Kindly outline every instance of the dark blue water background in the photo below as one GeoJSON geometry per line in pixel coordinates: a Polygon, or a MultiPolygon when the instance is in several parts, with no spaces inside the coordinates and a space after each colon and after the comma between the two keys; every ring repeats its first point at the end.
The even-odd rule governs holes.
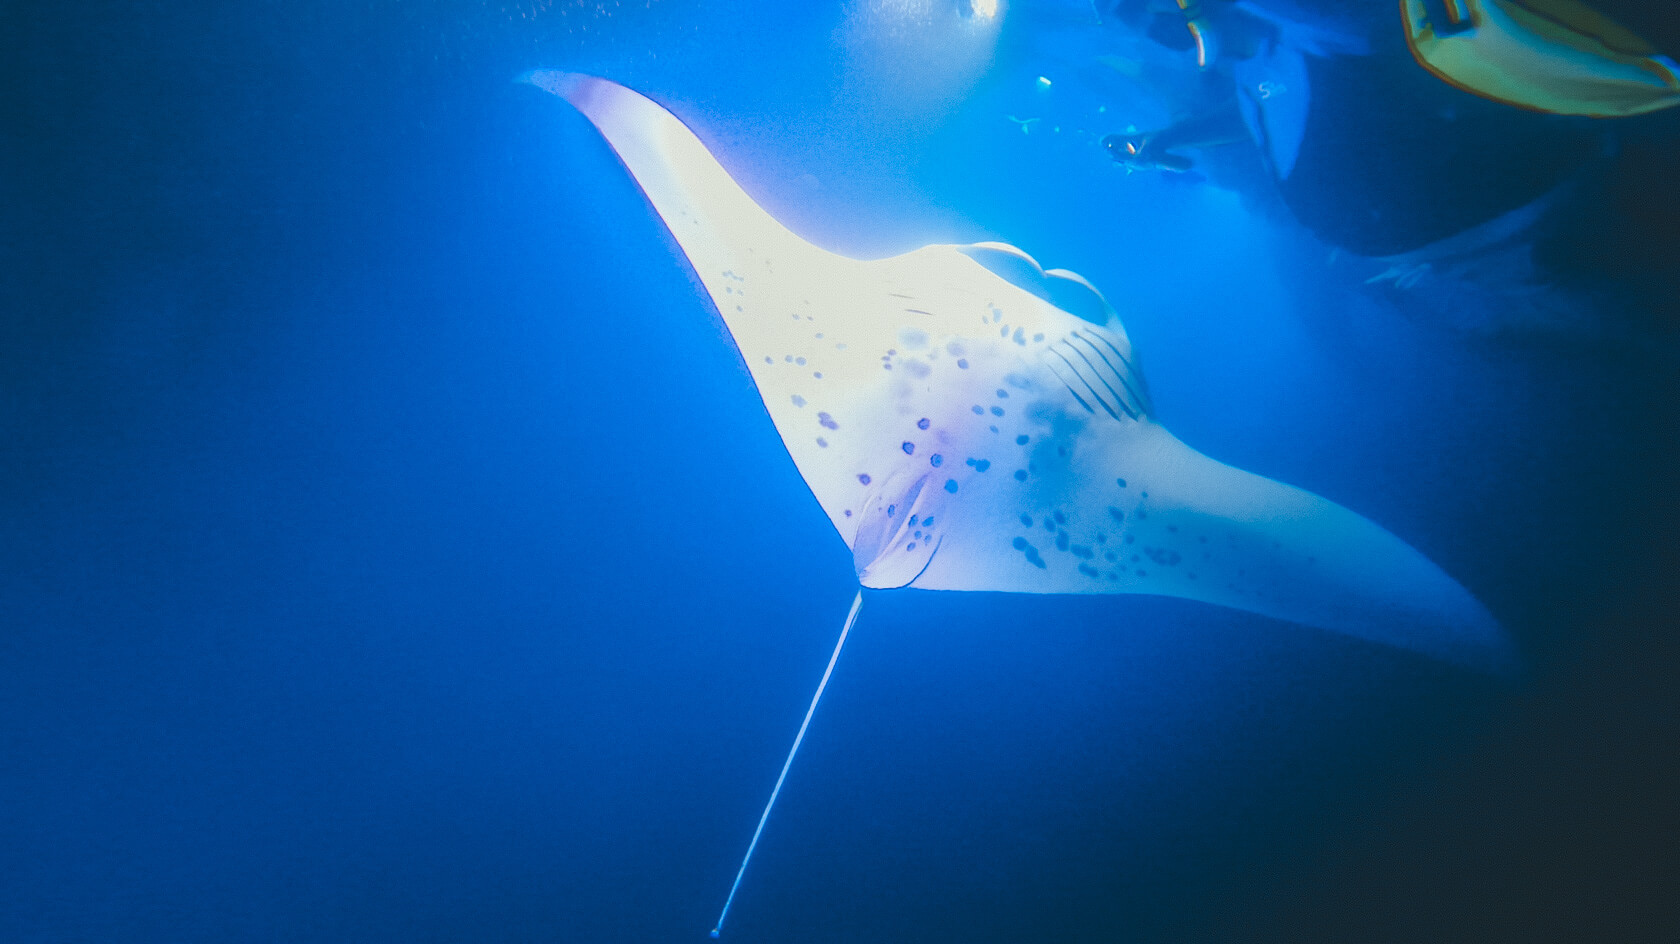
{"type": "Polygon", "coordinates": [[[1125,174],[1098,151],[1093,136],[1162,119],[1154,104],[1074,74],[1102,40],[1070,16],[1012,14],[994,51],[930,46],[926,27],[889,31],[894,4],[659,2],[648,4],[89,4],[12,8],[0,33],[0,294],[0,938],[9,941],[700,941],[713,918],[856,586],[849,557],[783,451],[727,336],[660,223],[592,128],[561,101],[510,80],[533,66],[588,70],[642,89],[687,119],[765,206],[823,246],[873,256],[937,241],[1007,240],[1093,279],[1122,310],[1166,425],[1213,457],[1317,491],[1383,523],[1456,575],[1511,629],[1529,672],[1506,685],[1403,652],[1235,612],[1166,599],[871,593],[732,913],[728,938],[748,942],[1639,940],[1670,934],[1677,919],[1674,360],[1593,318],[1568,330],[1488,330],[1525,313],[1457,309],[1427,282],[1410,295],[1361,284],[1373,273],[1224,191],[1125,174]]]}

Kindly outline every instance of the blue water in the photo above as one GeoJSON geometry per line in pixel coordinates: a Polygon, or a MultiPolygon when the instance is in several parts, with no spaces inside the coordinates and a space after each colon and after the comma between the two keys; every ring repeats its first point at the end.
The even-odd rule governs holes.
{"type": "MultiPolygon", "coordinates": [[[[1674,940],[1680,891],[1680,650],[1676,646],[1677,298],[1608,280],[1526,294],[1443,276],[1405,291],[1365,282],[1385,264],[1333,252],[1263,193],[1123,172],[1094,143],[1101,134],[1165,119],[1163,104],[1087,65],[1114,37],[1081,22],[1081,4],[1016,5],[990,48],[951,38],[943,4],[644,3],[100,5],[10,11],[0,41],[0,536],[0,941],[684,941],[704,939],[856,588],[851,561],[781,446],[725,331],[662,225],[595,131],[561,101],[511,79],[536,66],[595,72],[644,91],[686,119],[765,206],[816,243],[865,257],[942,241],[1006,240],[1095,281],[1123,313],[1165,424],[1208,455],[1330,496],[1401,535],[1461,581],[1505,623],[1528,668],[1508,683],[1358,640],[1178,600],[871,592],[731,913],[726,939],[748,942],[1674,940]]],[[[1652,203],[1603,206],[1583,224],[1619,233],[1674,216],[1652,203]]]]}

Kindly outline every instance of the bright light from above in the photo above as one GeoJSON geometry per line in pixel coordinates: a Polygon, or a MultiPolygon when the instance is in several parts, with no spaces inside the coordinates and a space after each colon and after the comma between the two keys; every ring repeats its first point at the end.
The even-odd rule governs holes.
{"type": "Polygon", "coordinates": [[[919,121],[956,107],[991,66],[1002,20],[1008,15],[1008,0],[844,0],[846,22],[840,37],[846,53],[845,73],[849,97],[879,118],[917,116],[919,121]]]}

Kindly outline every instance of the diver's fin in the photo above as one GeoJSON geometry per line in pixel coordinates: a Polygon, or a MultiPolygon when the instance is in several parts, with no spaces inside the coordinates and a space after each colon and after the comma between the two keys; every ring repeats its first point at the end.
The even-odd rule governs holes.
{"type": "Polygon", "coordinates": [[[1448,83],[1482,97],[1533,110],[1591,117],[1624,117],[1680,105],[1680,66],[1632,31],[1577,0],[1402,0],[1401,9],[1406,41],[1415,58],[1425,68],[1448,83]]]}

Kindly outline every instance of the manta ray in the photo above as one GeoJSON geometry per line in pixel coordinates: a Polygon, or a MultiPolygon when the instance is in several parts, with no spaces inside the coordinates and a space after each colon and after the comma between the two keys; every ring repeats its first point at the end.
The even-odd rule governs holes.
{"type": "MultiPolygon", "coordinates": [[[[1158,422],[1131,342],[1113,308],[1090,282],[1066,269],[1045,269],[1026,252],[1002,243],[931,245],[891,258],[859,260],[824,250],[788,230],[746,194],[685,124],[652,100],[608,80],[570,73],[537,70],[524,79],[572,104],[602,133],[675,238],[718,310],[795,465],[851,553],[861,587],[1055,594],[1157,594],[1228,607],[1399,646],[1464,665],[1493,670],[1507,663],[1506,643],[1496,622],[1474,597],[1421,553],[1368,519],[1312,493],[1217,462],[1183,443],[1158,422]]],[[[838,644],[812,704],[813,712],[840,650],[838,644]]],[[[840,642],[858,613],[855,601],[840,642]]]]}
{"type": "Polygon", "coordinates": [[[1216,462],[1185,444],[1154,419],[1150,395],[1124,327],[1098,289],[1072,271],[1042,268],[1029,254],[1005,244],[932,245],[883,260],[856,260],[815,247],[777,222],[737,185],[685,124],[646,97],[604,79],[539,70],[528,81],[569,101],[601,131],[672,232],[722,317],[796,466],[852,555],[862,587],[1070,594],[1139,593],[1182,597],[1397,645],[1456,662],[1487,667],[1501,659],[1505,643],[1494,619],[1468,592],[1426,557],[1380,526],[1320,496],[1216,462]]]}

